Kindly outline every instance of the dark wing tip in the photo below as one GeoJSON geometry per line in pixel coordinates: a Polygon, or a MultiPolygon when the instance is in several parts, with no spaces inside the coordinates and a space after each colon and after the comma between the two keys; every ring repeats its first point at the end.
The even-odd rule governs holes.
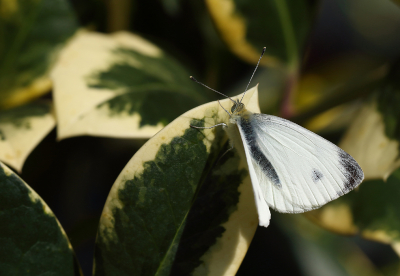
{"type": "Polygon", "coordinates": [[[342,172],[344,175],[346,179],[344,183],[342,184],[344,185],[342,189],[344,194],[347,193],[352,190],[356,187],[362,182],[364,178],[364,174],[361,168],[358,163],[354,160],[354,158],[347,153],[340,149],[339,154],[339,161],[342,166],[342,172]]]}

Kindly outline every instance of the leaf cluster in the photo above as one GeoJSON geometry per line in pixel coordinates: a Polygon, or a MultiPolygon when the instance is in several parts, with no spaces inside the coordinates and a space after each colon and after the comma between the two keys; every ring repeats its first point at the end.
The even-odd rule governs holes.
{"type": "Polygon", "coordinates": [[[15,172],[0,163],[0,275],[169,275],[250,275],[286,273],[292,275],[365,275],[394,275],[399,266],[400,234],[398,194],[400,159],[400,79],[399,0],[372,1],[364,5],[357,0],[327,1],[305,0],[207,0],[203,2],[174,0],[134,1],[13,0],[0,2],[0,160],[13,168],[15,172]],[[223,108],[230,110],[232,103],[227,99],[217,102],[219,95],[196,84],[188,78],[191,74],[209,86],[232,97],[243,92],[263,46],[267,50],[253,81],[260,84],[245,93],[244,102],[249,110],[277,115],[294,121],[336,143],[355,158],[364,171],[366,180],[359,189],[317,210],[298,216],[271,214],[277,220],[266,230],[257,229],[257,216],[246,163],[236,150],[231,151],[225,131],[220,128],[199,130],[189,126],[207,127],[229,120],[223,108]],[[359,236],[363,238],[346,239],[334,233],[359,236]],[[281,259],[288,259],[293,265],[282,268],[281,259]],[[369,239],[388,245],[383,249],[369,239]],[[380,254],[386,257],[385,261],[378,261],[380,254]]]}

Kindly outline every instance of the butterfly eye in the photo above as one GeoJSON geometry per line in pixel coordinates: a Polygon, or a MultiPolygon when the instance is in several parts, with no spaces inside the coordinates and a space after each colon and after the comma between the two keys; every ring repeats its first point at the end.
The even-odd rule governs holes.
{"type": "Polygon", "coordinates": [[[237,104],[234,104],[231,109],[231,113],[234,113],[237,108],[237,104]]]}

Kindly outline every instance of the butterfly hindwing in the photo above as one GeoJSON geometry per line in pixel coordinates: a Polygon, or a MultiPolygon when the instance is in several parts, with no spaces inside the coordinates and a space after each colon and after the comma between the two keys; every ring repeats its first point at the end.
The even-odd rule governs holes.
{"type": "MultiPolygon", "coordinates": [[[[364,176],[362,170],[357,163],[351,156],[335,145],[312,132],[307,130],[296,124],[284,119],[270,115],[260,114],[252,114],[249,116],[241,117],[237,122],[244,145],[247,160],[253,185],[255,196],[263,197],[269,206],[280,212],[291,213],[300,213],[317,208],[332,200],[350,191],[361,183],[364,176]]],[[[257,208],[261,207],[256,198],[257,208]]]]}
{"type": "MultiPolygon", "coordinates": [[[[255,169],[253,166],[249,166],[249,172],[250,174],[255,201],[259,216],[259,225],[261,226],[268,227],[271,216],[269,208],[267,202],[265,201],[263,192],[260,185],[256,174],[255,169]]],[[[244,146],[245,151],[246,159],[250,161],[251,157],[248,147],[244,146]]]]}

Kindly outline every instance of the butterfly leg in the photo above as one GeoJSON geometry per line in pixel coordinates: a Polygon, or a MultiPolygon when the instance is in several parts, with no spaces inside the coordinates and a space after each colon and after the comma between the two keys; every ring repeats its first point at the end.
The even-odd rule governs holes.
{"type": "Polygon", "coordinates": [[[226,127],[228,126],[224,123],[219,123],[221,124],[217,124],[213,126],[209,127],[198,127],[190,125],[190,127],[198,129],[210,129],[218,126],[222,126],[226,127]]]}
{"type": "Polygon", "coordinates": [[[222,158],[224,156],[230,151],[234,148],[233,143],[229,143],[231,144],[231,147],[222,154],[219,158],[217,162],[218,163],[222,158]]]}

